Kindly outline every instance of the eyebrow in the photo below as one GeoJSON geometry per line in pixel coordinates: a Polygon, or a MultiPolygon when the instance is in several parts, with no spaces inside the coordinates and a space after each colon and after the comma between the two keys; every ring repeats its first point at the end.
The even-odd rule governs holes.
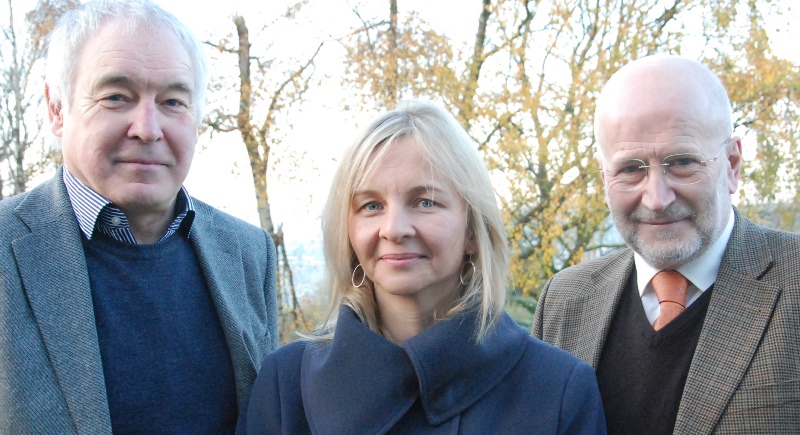
{"type": "MultiPolygon", "coordinates": [[[[97,78],[94,83],[92,89],[96,89],[107,86],[115,86],[113,85],[128,87],[135,81],[130,76],[123,74],[109,74],[97,78]]],[[[166,85],[163,89],[183,91],[189,94],[193,94],[193,90],[190,85],[182,81],[174,81],[166,85]]]]}
{"type": "MultiPolygon", "coordinates": [[[[437,187],[435,183],[433,183],[426,185],[421,185],[413,187],[407,191],[406,191],[410,196],[414,196],[430,192],[447,197],[446,190],[437,187]]],[[[376,195],[378,191],[371,189],[359,189],[354,192],[351,198],[351,201],[355,200],[360,197],[366,196],[367,197],[376,195]]]]}

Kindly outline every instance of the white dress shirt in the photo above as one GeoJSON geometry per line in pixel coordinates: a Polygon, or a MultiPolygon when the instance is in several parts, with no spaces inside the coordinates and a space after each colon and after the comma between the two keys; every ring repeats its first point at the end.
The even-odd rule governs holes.
{"type": "MultiPolygon", "coordinates": [[[[702,295],[704,291],[711,287],[715,281],[722,258],[734,226],[734,214],[732,209],[727,224],[717,240],[713,242],[705,253],[693,261],[676,269],[690,281],[687,293],[686,308],[702,295]]],[[[649,265],[638,253],[634,253],[634,258],[637,275],[637,285],[644,309],[648,320],[651,324],[655,322],[659,315],[660,309],[657,297],[650,283],[652,279],[660,270],[649,265]]]]}

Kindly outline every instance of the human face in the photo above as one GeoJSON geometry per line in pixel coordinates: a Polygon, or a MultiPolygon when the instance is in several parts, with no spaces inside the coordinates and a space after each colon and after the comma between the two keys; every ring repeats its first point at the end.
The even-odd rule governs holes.
{"type": "Polygon", "coordinates": [[[64,162],[69,171],[90,188],[111,201],[125,212],[172,214],[176,196],[189,170],[198,134],[193,70],[190,56],[177,37],[167,30],[143,27],[130,34],[112,21],[101,26],[97,34],[87,39],[82,48],[75,71],[71,101],[64,107],[48,103],[52,131],[61,141],[64,162]]]}
{"type": "Polygon", "coordinates": [[[388,305],[413,301],[424,311],[431,311],[453,301],[459,284],[459,277],[467,247],[467,209],[460,193],[427,162],[414,139],[403,138],[391,145],[384,155],[352,197],[348,226],[349,240],[366,275],[373,282],[378,306],[382,309],[388,305]]]}
{"type": "MultiPolygon", "coordinates": [[[[700,183],[688,185],[677,185],[667,180],[662,171],[651,169],[643,185],[636,190],[625,191],[615,185],[615,180],[604,173],[603,179],[606,189],[606,198],[615,226],[627,244],[652,266],[661,269],[674,269],[699,257],[719,236],[727,221],[731,210],[730,195],[737,187],[740,144],[738,137],[725,143],[720,159],[708,164],[707,174],[700,183]],[[731,141],[735,142],[735,147],[730,146],[731,141]]],[[[610,123],[604,131],[605,144],[601,152],[601,163],[607,165],[633,158],[638,158],[650,164],[660,163],[665,156],[680,153],[695,153],[712,158],[718,151],[719,141],[711,141],[703,132],[704,126],[695,120],[678,116],[664,116],[660,120],[651,116],[632,115],[617,123],[610,123]]]]}

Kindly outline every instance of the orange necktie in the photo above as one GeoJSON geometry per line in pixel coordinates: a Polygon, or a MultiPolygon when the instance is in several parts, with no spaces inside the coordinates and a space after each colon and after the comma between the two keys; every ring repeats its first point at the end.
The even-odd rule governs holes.
{"type": "Polygon", "coordinates": [[[658,331],[679,315],[685,310],[686,295],[688,287],[688,281],[683,275],[678,272],[673,270],[658,272],[651,281],[653,290],[657,296],[659,302],[660,310],[659,316],[653,324],[653,328],[658,331]]]}

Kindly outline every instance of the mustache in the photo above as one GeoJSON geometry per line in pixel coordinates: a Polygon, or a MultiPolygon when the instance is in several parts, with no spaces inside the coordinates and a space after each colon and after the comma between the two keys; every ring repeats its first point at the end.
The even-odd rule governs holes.
{"type": "Polygon", "coordinates": [[[650,210],[644,207],[640,206],[633,210],[628,217],[630,221],[635,222],[672,221],[696,217],[696,213],[694,209],[687,204],[682,202],[674,202],[663,210],[656,212],[650,210]]]}

